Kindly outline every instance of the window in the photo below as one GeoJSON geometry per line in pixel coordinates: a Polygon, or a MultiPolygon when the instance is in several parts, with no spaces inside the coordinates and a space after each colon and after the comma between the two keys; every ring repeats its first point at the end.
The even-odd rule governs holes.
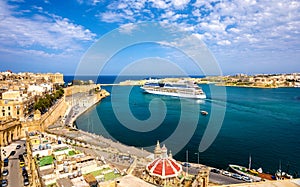
{"type": "Polygon", "coordinates": [[[8,110],[10,110],[10,106],[8,106],[8,110]]]}
{"type": "Polygon", "coordinates": [[[9,111],[8,113],[9,117],[11,115],[9,111]]]}
{"type": "Polygon", "coordinates": [[[17,115],[19,115],[19,110],[17,110],[17,115]]]}
{"type": "Polygon", "coordinates": [[[3,113],[3,116],[5,116],[5,113],[3,113]]]}

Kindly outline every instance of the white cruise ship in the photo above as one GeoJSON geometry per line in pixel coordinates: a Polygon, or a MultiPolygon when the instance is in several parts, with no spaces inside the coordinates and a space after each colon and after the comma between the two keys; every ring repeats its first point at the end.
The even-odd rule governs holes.
{"type": "Polygon", "coordinates": [[[158,79],[154,79],[156,80],[150,80],[144,84],[141,88],[142,89],[147,93],[161,95],[171,96],[187,98],[200,99],[205,99],[207,95],[203,92],[202,88],[198,86],[198,85],[188,81],[168,82],[162,82],[158,79]]]}

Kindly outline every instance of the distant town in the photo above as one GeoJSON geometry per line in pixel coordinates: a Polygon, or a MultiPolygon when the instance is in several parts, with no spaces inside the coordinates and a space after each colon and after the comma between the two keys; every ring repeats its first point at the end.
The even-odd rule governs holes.
{"type": "MultiPolygon", "coordinates": [[[[200,84],[215,84],[218,86],[230,86],[245,87],[268,88],[291,87],[300,87],[300,73],[294,73],[290,74],[266,74],[250,75],[242,74],[222,76],[207,76],[203,78],[164,78],[160,80],[167,82],[175,82],[181,79],[188,80],[200,84]]],[[[143,85],[147,80],[127,80],[119,83],[121,85],[143,85]]]]}
{"type": "MultiPolygon", "coordinates": [[[[0,72],[0,168],[1,172],[0,179],[2,186],[65,187],[125,186],[132,187],[146,186],[193,186],[197,187],[220,186],[290,186],[300,182],[299,179],[285,178],[281,175],[281,180],[257,178],[255,180],[248,176],[215,168],[198,163],[181,162],[174,159],[171,150],[166,149],[168,145],[162,145],[157,141],[153,152],[120,143],[95,134],[77,129],[74,123],[78,117],[110,94],[98,84],[91,81],[76,80],[71,84],[65,84],[63,73],[14,73],[10,71],[0,72]]],[[[299,87],[300,73],[293,74],[267,75],[248,76],[243,74],[232,76],[216,76],[200,78],[187,78],[192,81],[201,84],[213,84],[225,86],[239,86],[268,88],[287,87],[299,87]]],[[[118,85],[142,85],[147,80],[127,80],[118,85]]],[[[175,81],[179,78],[167,78],[163,81],[175,81]]]]}
{"type": "Polygon", "coordinates": [[[239,74],[232,76],[227,76],[207,77],[200,80],[202,81],[206,81],[216,83],[217,85],[232,86],[257,87],[264,88],[268,88],[289,87],[299,87],[300,85],[300,73],[294,73],[290,74],[263,74],[253,75],[239,74]]]}

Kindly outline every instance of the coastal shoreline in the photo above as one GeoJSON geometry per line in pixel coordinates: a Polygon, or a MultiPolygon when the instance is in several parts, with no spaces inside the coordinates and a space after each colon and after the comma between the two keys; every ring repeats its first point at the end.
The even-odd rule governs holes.
{"type": "Polygon", "coordinates": [[[101,100],[110,95],[106,90],[102,89],[98,92],[97,92],[92,95],[85,93],[76,93],[69,96],[66,99],[69,106],[64,116],[65,116],[63,120],[63,124],[70,127],[75,128],[75,122],[77,118],[88,111],[93,107],[97,105],[101,100]]]}
{"type": "MultiPolygon", "coordinates": [[[[102,152],[107,154],[108,152],[118,154],[128,154],[127,150],[133,146],[127,145],[125,145],[119,142],[117,142],[111,139],[107,138],[105,138],[108,142],[110,144],[105,144],[110,146],[107,147],[111,147],[115,148],[119,146],[124,146],[124,151],[120,149],[110,149],[105,151],[101,150],[102,152]],[[110,143],[112,142],[117,144],[117,146],[111,145],[110,143]]],[[[92,139],[99,136],[100,138],[101,136],[102,135],[97,135],[93,133],[86,132],[81,130],[76,130],[79,131],[77,134],[83,134],[83,136],[79,135],[79,136],[84,137],[91,137],[88,139],[92,139]]],[[[91,147],[91,149],[95,149],[95,147],[99,147],[97,146],[99,145],[95,144],[91,147]]],[[[92,109],[92,107],[91,107],[87,109],[86,110],[85,112],[92,109]]],[[[99,142],[105,142],[103,141],[99,139],[98,143],[99,142]]],[[[143,152],[144,151],[140,149],[138,147],[139,151],[143,152]]],[[[74,136],[73,137],[69,136],[67,137],[69,138],[73,138],[74,136]]],[[[81,138],[81,139],[86,140],[85,138],[81,138]]],[[[72,132],[75,134],[76,134],[76,132],[72,132]]],[[[83,114],[84,112],[80,113],[83,114]]],[[[224,170],[224,167],[220,167],[223,168],[224,170]]],[[[78,114],[77,118],[79,116],[78,114]]],[[[132,153],[132,151],[129,152],[132,153]]],[[[150,152],[149,155],[151,154],[150,152]]],[[[145,151],[147,150],[143,150],[145,151]]],[[[147,156],[146,154],[145,156],[147,156]]]]}
{"type": "MultiPolygon", "coordinates": [[[[103,136],[88,132],[77,128],[75,122],[78,117],[89,111],[99,103],[99,102],[110,94],[106,90],[102,89],[103,93],[95,100],[93,100],[83,107],[78,108],[80,111],[73,116],[72,117],[69,122],[63,121],[63,126],[59,125],[58,126],[54,125],[47,129],[48,134],[49,133],[58,135],[65,139],[63,141],[67,141],[71,139],[76,142],[86,144],[84,145],[90,144],[95,150],[114,153],[115,154],[128,154],[129,151],[133,155],[137,156],[137,157],[146,159],[151,153],[146,150],[134,147],[135,146],[126,145],[108,138],[103,137],[103,136]]],[[[70,108],[76,106],[77,101],[81,100],[81,97],[75,97],[71,94],[70,99],[72,99],[70,103],[71,103],[70,108]]],[[[68,113],[72,113],[72,109],[66,112],[68,113]]],[[[60,124],[62,122],[57,122],[60,124]]]]}
{"type": "MultiPolygon", "coordinates": [[[[208,84],[206,85],[212,84],[216,86],[228,87],[232,87],[249,88],[253,88],[268,89],[285,88],[296,88],[294,87],[283,86],[281,87],[272,87],[256,86],[240,85],[221,84],[220,83],[212,82],[199,82],[201,83],[196,83],[202,85],[208,84]]],[[[142,86],[142,84],[138,83],[133,83],[135,82],[129,83],[127,83],[125,84],[121,82],[122,83],[110,84],[101,84],[101,86],[131,86],[142,86]]]]}
{"type": "MultiPolygon", "coordinates": [[[[263,74],[248,76],[250,75],[241,74],[230,76],[209,76],[201,78],[195,77],[185,77],[167,78],[169,77],[163,78],[159,78],[160,81],[165,82],[177,82],[181,80],[191,81],[198,84],[213,84],[217,86],[225,86],[225,87],[229,86],[236,87],[259,88],[291,88],[300,87],[300,73],[294,73],[292,74],[281,74],[271,75],[263,74]]],[[[103,86],[109,86],[109,85],[113,86],[117,85],[122,86],[126,85],[129,86],[141,86],[145,84],[148,80],[144,79],[142,80],[126,80],[116,84],[103,84],[103,86]]]]}

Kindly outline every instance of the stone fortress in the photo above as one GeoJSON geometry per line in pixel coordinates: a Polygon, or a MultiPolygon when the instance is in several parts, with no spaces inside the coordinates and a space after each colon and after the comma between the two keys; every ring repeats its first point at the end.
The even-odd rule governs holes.
{"type": "MultiPolygon", "coordinates": [[[[0,146],[7,146],[11,141],[19,139],[26,136],[25,131],[42,131],[50,125],[52,124],[64,115],[72,101],[66,101],[65,97],[73,94],[85,92],[96,89],[101,90],[99,85],[91,83],[87,85],[76,85],[64,88],[64,96],[53,103],[49,110],[43,111],[35,110],[34,105],[39,99],[44,97],[46,94],[53,95],[59,87],[60,89],[64,84],[63,74],[59,73],[48,73],[44,74],[40,73],[12,73],[10,70],[5,72],[0,72],[0,146]]],[[[99,100],[105,95],[100,91],[96,96],[95,100],[99,100]]]]}

